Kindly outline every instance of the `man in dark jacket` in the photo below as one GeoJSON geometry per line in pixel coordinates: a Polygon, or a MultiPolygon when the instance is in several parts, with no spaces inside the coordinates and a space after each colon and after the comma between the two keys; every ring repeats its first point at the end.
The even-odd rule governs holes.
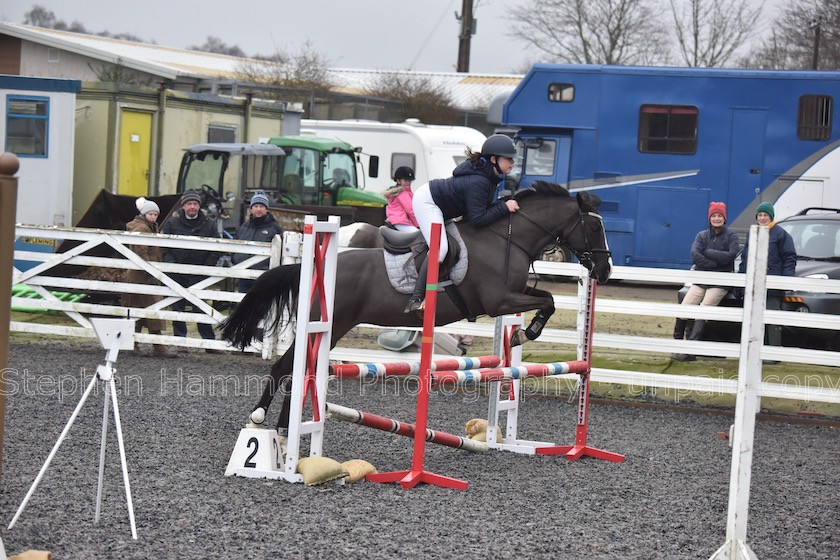
{"type": "MultiPolygon", "coordinates": [[[[194,190],[189,190],[184,193],[179,202],[180,209],[174,212],[161,228],[160,233],[164,234],[203,237],[219,237],[216,223],[207,216],[200,208],[201,202],[200,195],[194,190]]],[[[165,262],[205,266],[215,266],[220,255],[216,252],[205,251],[183,248],[163,247],[163,261],[165,262]]],[[[170,275],[183,286],[188,287],[202,280],[205,276],[185,274],[170,275]]],[[[198,330],[202,338],[211,340],[215,339],[212,325],[205,323],[198,323],[198,330]]],[[[182,321],[173,321],[173,331],[175,336],[185,337],[187,333],[186,323],[182,321]]],[[[186,310],[187,304],[185,300],[181,299],[172,305],[173,310],[182,312],[186,310]]],[[[216,353],[221,351],[212,349],[205,349],[209,353],[216,353]]]]}
{"type": "MultiPolygon", "coordinates": [[[[252,197],[250,203],[251,217],[237,229],[235,237],[240,240],[263,242],[271,242],[276,235],[282,235],[283,229],[276,221],[273,215],[268,212],[269,201],[264,191],[258,189],[252,197]]],[[[248,291],[255,281],[241,278],[238,283],[238,290],[243,293],[248,291]]],[[[232,256],[232,264],[238,264],[253,256],[245,253],[237,253],[232,256]]],[[[267,259],[253,266],[251,269],[266,270],[270,267],[267,259]]]]}
{"type": "MultiPolygon", "coordinates": [[[[761,226],[769,228],[769,237],[767,275],[794,276],[797,262],[797,254],[792,237],[782,228],[776,225],[773,204],[765,201],[758,205],[756,209],[756,222],[761,226]]],[[[780,310],[784,295],[784,290],[767,290],[766,309],[771,310],[780,310]]],[[[767,325],[767,345],[781,346],[781,325],[767,325]]],[[[749,245],[749,239],[747,239],[741,257],[739,272],[744,273],[747,265],[749,245]]],[[[765,360],[765,363],[777,363],[773,362],[765,360]]]]}

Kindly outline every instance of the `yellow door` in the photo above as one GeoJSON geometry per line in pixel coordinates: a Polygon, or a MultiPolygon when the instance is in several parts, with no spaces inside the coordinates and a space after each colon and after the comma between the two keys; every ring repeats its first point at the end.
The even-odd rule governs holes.
{"type": "Polygon", "coordinates": [[[145,196],[149,194],[151,144],[152,124],[152,114],[132,111],[121,111],[121,126],[119,152],[118,194],[136,196],[145,196]]]}

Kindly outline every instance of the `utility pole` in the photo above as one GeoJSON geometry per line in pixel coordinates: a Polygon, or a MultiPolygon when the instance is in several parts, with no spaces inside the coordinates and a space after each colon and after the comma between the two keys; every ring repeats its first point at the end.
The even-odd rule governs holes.
{"type": "Polygon", "coordinates": [[[459,37],[459,44],[457,68],[456,72],[469,72],[470,52],[470,47],[471,37],[475,32],[476,22],[473,18],[473,0],[462,0],[462,11],[460,17],[456,11],[455,18],[461,22],[459,37]]]}
{"type": "Polygon", "coordinates": [[[823,16],[819,15],[810,21],[810,27],[815,30],[814,41],[812,64],[811,66],[813,70],[818,70],[819,54],[819,47],[822,17],[823,16]]]}

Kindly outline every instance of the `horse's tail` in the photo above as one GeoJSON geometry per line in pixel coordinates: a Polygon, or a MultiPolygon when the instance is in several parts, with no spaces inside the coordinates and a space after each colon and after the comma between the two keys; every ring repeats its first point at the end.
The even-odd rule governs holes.
{"type": "Polygon", "coordinates": [[[301,268],[299,264],[290,264],[271,269],[260,275],[229,317],[220,323],[222,337],[236,347],[243,349],[252,341],[260,322],[274,309],[274,319],[271,325],[266,325],[266,331],[273,331],[285,324],[284,317],[294,317],[297,304],[301,268]],[[289,315],[284,315],[285,310],[289,315]]]}

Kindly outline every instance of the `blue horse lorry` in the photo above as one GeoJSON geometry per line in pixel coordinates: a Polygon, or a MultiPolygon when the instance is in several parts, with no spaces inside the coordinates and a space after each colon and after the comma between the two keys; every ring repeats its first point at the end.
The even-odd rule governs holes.
{"type": "Polygon", "coordinates": [[[590,190],[602,197],[601,210],[615,264],[685,269],[691,266],[689,248],[697,232],[708,226],[707,209],[710,201],[725,201],[728,209],[728,224],[743,236],[754,221],[754,208],[764,200],[774,203],[778,221],[809,207],[840,207],[838,176],[840,130],[833,128],[835,96],[840,96],[840,72],[636,67],[535,64],[503,105],[501,128],[515,136],[521,157],[518,168],[521,187],[541,179],[564,184],[571,191],[590,190]]]}

